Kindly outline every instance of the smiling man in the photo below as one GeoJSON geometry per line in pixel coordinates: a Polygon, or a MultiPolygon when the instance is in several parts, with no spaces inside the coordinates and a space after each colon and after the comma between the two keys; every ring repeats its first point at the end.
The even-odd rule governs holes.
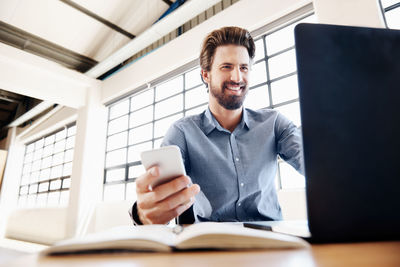
{"type": "Polygon", "coordinates": [[[135,223],[140,224],[165,223],[178,216],[193,205],[193,218],[196,222],[205,221],[249,221],[282,219],[281,211],[274,183],[277,167],[277,159],[278,155],[303,174],[301,134],[295,125],[275,110],[265,109],[256,111],[244,108],[243,103],[248,92],[251,67],[255,52],[255,44],[248,31],[237,27],[224,27],[210,33],[203,42],[200,57],[201,72],[202,78],[208,89],[209,97],[209,106],[203,113],[183,118],[173,124],[165,135],[162,146],[169,145],[177,145],[180,149],[187,174],[154,188],[148,186],[159,177],[157,167],[151,168],[136,180],[137,201],[132,209],[132,217],[135,223]]]}

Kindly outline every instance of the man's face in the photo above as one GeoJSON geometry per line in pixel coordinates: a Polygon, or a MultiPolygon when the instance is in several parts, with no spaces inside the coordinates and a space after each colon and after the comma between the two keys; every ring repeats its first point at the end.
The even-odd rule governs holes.
{"type": "Polygon", "coordinates": [[[244,100],[248,91],[248,82],[250,66],[250,60],[248,52],[244,46],[230,45],[217,47],[211,69],[209,72],[203,71],[203,79],[208,83],[211,95],[210,106],[217,103],[221,106],[229,110],[233,110],[241,108],[244,100]]]}

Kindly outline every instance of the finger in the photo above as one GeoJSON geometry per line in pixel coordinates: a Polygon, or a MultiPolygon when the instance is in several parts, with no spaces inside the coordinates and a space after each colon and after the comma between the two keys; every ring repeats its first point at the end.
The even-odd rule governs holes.
{"type": "Polygon", "coordinates": [[[191,179],[187,176],[181,176],[171,180],[171,181],[156,187],[153,191],[152,197],[154,197],[154,201],[160,201],[180,191],[185,188],[187,188],[191,183],[191,179]]]}
{"type": "Polygon", "coordinates": [[[146,172],[138,178],[136,180],[136,191],[139,193],[144,193],[150,191],[152,191],[150,185],[154,183],[154,181],[156,181],[159,176],[159,170],[157,166],[152,166],[154,167],[149,168],[146,172]]]}
{"type": "Polygon", "coordinates": [[[180,191],[180,192],[176,193],[173,195],[167,198],[161,202],[159,202],[159,206],[162,210],[167,211],[173,210],[174,209],[179,206],[184,204],[191,200],[192,197],[193,199],[195,195],[199,193],[200,189],[199,185],[195,184],[194,184],[189,187],[180,191]]]}
{"type": "Polygon", "coordinates": [[[160,213],[158,209],[153,209],[148,211],[146,214],[145,218],[143,218],[146,222],[154,224],[163,224],[167,223],[173,219],[180,215],[186,210],[192,206],[195,200],[194,198],[191,198],[191,200],[185,204],[181,205],[178,206],[171,210],[166,212],[160,213]]]}

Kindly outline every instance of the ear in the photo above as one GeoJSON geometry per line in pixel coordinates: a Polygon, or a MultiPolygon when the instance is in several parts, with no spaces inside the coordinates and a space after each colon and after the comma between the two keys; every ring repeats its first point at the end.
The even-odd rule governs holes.
{"type": "Polygon", "coordinates": [[[201,72],[202,77],[204,82],[208,84],[209,84],[210,80],[209,73],[208,71],[202,69],[201,72]]]}

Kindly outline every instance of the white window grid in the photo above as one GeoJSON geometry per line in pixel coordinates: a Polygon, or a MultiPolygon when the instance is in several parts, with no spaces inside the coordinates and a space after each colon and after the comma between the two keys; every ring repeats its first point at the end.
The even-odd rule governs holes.
{"type": "Polygon", "coordinates": [[[67,125],[63,128],[42,137],[32,142],[26,144],[21,179],[19,189],[18,206],[23,207],[60,206],[67,205],[69,194],[75,139],[76,127],[75,123],[67,125]]]}
{"type": "MultiPolygon", "coordinates": [[[[163,137],[170,125],[175,121],[185,116],[199,113],[206,109],[208,102],[207,90],[202,83],[200,76],[200,68],[196,67],[165,82],[132,95],[109,106],[109,111],[104,179],[103,200],[108,201],[115,201],[125,199],[136,200],[135,179],[145,171],[139,159],[140,152],[159,147],[163,137]]],[[[255,39],[256,47],[256,53],[252,67],[250,89],[244,104],[245,107],[253,109],[268,108],[276,109],[291,120],[299,127],[301,124],[297,83],[297,75],[293,31],[296,24],[303,22],[315,22],[315,15],[306,15],[288,25],[283,26],[255,39]]],[[[278,169],[276,183],[278,189],[305,188],[305,179],[283,160],[278,159],[278,169]]]]}
{"type": "Polygon", "coordinates": [[[388,28],[395,29],[400,29],[400,1],[396,0],[381,0],[382,7],[384,11],[384,15],[388,28]]]}

